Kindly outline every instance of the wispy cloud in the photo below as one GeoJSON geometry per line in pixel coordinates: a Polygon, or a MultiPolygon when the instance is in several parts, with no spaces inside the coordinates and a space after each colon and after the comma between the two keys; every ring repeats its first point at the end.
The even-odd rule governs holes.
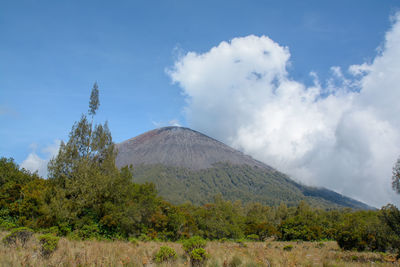
{"type": "Polygon", "coordinates": [[[21,163],[21,167],[33,172],[37,171],[40,176],[46,178],[47,176],[47,165],[50,159],[57,155],[59,148],[60,144],[60,140],[55,140],[54,143],[49,145],[42,148],[41,148],[39,154],[37,151],[39,146],[35,143],[31,144],[30,147],[32,151],[25,160],[21,163]]]}
{"type": "Polygon", "coordinates": [[[172,126],[176,126],[180,127],[181,125],[181,124],[178,119],[173,119],[166,122],[162,122],[152,121],[152,123],[155,127],[159,128],[161,127],[172,126]]]}

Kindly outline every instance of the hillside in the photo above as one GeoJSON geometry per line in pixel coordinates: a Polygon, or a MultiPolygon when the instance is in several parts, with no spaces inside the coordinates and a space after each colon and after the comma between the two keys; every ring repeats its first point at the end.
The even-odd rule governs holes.
{"type": "Polygon", "coordinates": [[[258,202],[268,205],[278,205],[283,202],[289,205],[296,205],[299,201],[304,200],[314,206],[329,208],[349,207],[356,209],[371,209],[367,205],[324,188],[314,188],[299,184],[292,180],[286,175],[220,142],[205,135],[187,128],[179,127],[165,127],[148,132],[116,145],[119,152],[116,160],[117,166],[121,167],[132,164],[134,168],[134,178],[136,183],[151,182],[155,183],[160,195],[174,204],[179,204],[189,201],[195,204],[202,204],[212,201],[215,196],[220,194],[227,200],[240,200],[245,203],[250,202],[258,202]]]}

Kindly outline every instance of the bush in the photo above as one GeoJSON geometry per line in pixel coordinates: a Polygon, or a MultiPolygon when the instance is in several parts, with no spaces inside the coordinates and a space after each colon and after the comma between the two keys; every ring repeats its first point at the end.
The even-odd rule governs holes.
{"type": "Polygon", "coordinates": [[[50,256],[57,248],[58,244],[60,238],[52,234],[44,234],[39,237],[39,239],[41,247],[41,254],[46,257],[50,256]]]}
{"type": "Polygon", "coordinates": [[[194,248],[189,254],[192,267],[193,266],[200,266],[204,264],[209,257],[208,253],[206,252],[204,248],[194,248]]]}
{"type": "Polygon", "coordinates": [[[61,223],[58,225],[58,229],[59,235],[64,236],[66,236],[71,233],[72,229],[71,231],[71,226],[67,223],[61,223]]]}
{"type": "Polygon", "coordinates": [[[13,222],[9,220],[4,220],[0,218],[0,229],[9,230],[16,227],[18,226],[13,222]]]}
{"type": "Polygon", "coordinates": [[[339,246],[343,249],[347,250],[351,250],[355,249],[359,251],[360,251],[364,250],[365,246],[364,242],[362,242],[362,239],[358,232],[353,232],[347,231],[343,231],[338,234],[338,235],[336,239],[339,246]]]}
{"type": "Polygon", "coordinates": [[[205,248],[206,244],[206,239],[205,241],[202,237],[196,236],[194,236],[190,238],[183,241],[183,248],[186,253],[190,253],[192,250],[200,248],[205,248]]]}
{"type": "Polygon", "coordinates": [[[138,239],[141,241],[145,242],[152,241],[152,238],[145,234],[141,234],[138,239]]]}
{"type": "Polygon", "coordinates": [[[236,240],[236,243],[241,247],[247,247],[247,244],[246,244],[244,239],[243,238],[241,239],[236,240]]]}
{"type": "Polygon", "coordinates": [[[129,237],[128,240],[131,244],[136,245],[138,245],[138,239],[134,237],[129,237]]]}
{"type": "Polygon", "coordinates": [[[21,228],[16,228],[11,231],[11,233],[4,237],[2,241],[3,241],[4,244],[9,245],[16,245],[18,240],[19,243],[20,242],[23,247],[24,247],[27,242],[31,237],[33,234],[33,230],[30,229],[26,227],[19,227],[21,228]]]}
{"type": "Polygon", "coordinates": [[[159,250],[156,254],[154,259],[156,263],[160,263],[168,261],[172,261],[176,259],[177,258],[177,254],[175,250],[174,249],[167,246],[161,246],[159,250]]]}
{"type": "Polygon", "coordinates": [[[91,224],[89,225],[85,225],[80,229],[77,232],[78,237],[83,240],[90,239],[98,239],[100,236],[100,230],[97,224],[91,224]]]}
{"type": "Polygon", "coordinates": [[[260,239],[260,237],[256,234],[251,234],[247,236],[247,239],[254,241],[259,241],[260,239]]]}
{"type": "Polygon", "coordinates": [[[230,267],[239,267],[242,263],[242,261],[236,254],[231,260],[228,265],[230,267]]]}
{"type": "Polygon", "coordinates": [[[59,235],[59,230],[57,226],[52,226],[54,227],[47,228],[40,231],[40,232],[44,234],[48,234],[59,235]]]}
{"type": "Polygon", "coordinates": [[[283,250],[286,251],[291,251],[293,249],[293,245],[287,245],[283,247],[283,250]]]}

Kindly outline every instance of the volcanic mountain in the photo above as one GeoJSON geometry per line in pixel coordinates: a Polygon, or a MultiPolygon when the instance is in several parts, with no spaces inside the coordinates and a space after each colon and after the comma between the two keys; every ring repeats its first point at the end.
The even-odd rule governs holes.
{"type": "Polygon", "coordinates": [[[116,145],[118,150],[116,161],[118,167],[133,165],[134,182],[154,182],[161,196],[175,204],[180,204],[188,201],[197,204],[211,203],[216,195],[221,195],[225,199],[234,201],[239,199],[243,202],[258,202],[268,205],[278,205],[283,202],[289,205],[296,205],[299,201],[303,200],[314,206],[329,208],[349,207],[356,209],[371,209],[367,205],[324,188],[314,188],[297,183],[284,174],[261,162],[256,160],[249,156],[199,132],[183,127],[166,127],[150,131],[116,145]]]}

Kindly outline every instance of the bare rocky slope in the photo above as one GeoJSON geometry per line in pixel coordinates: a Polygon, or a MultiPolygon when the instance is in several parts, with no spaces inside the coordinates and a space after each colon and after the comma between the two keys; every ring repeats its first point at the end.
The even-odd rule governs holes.
{"type": "Polygon", "coordinates": [[[165,127],[150,131],[116,145],[118,149],[116,163],[119,168],[131,164],[134,168],[134,178],[136,182],[154,182],[161,196],[175,204],[179,204],[189,201],[195,204],[202,204],[212,201],[215,195],[222,195],[225,199],[234,201],[239,199],[243,202],[258,202],[268,205],[278,205],[283,202],[289,205],[296,205],[299,201],[304,200],[314,206],[319,206],[325,208],[333,208],[348,207],[356,209],[371,209],[365,204],[324,188],[314,188],[297,183],[284,174],[259,161],[216,140],[196,131],[182,127],[165,127]]]}
{"type": "Polygon", "coordinates": [[[270,167],[222,143],[203,134],[188,128],[180,127],[166,127],[150,131],[121,143],[116,145],[118,149],[117,166],[121,167],[132,164],[134,166],[142,165],[162,164],[169,166],[187,168],[193,170],[198,170],[210,168],[216,163],[221,162],[228,162],[237,165],[247,165],[270,169],[270,167]]]}

